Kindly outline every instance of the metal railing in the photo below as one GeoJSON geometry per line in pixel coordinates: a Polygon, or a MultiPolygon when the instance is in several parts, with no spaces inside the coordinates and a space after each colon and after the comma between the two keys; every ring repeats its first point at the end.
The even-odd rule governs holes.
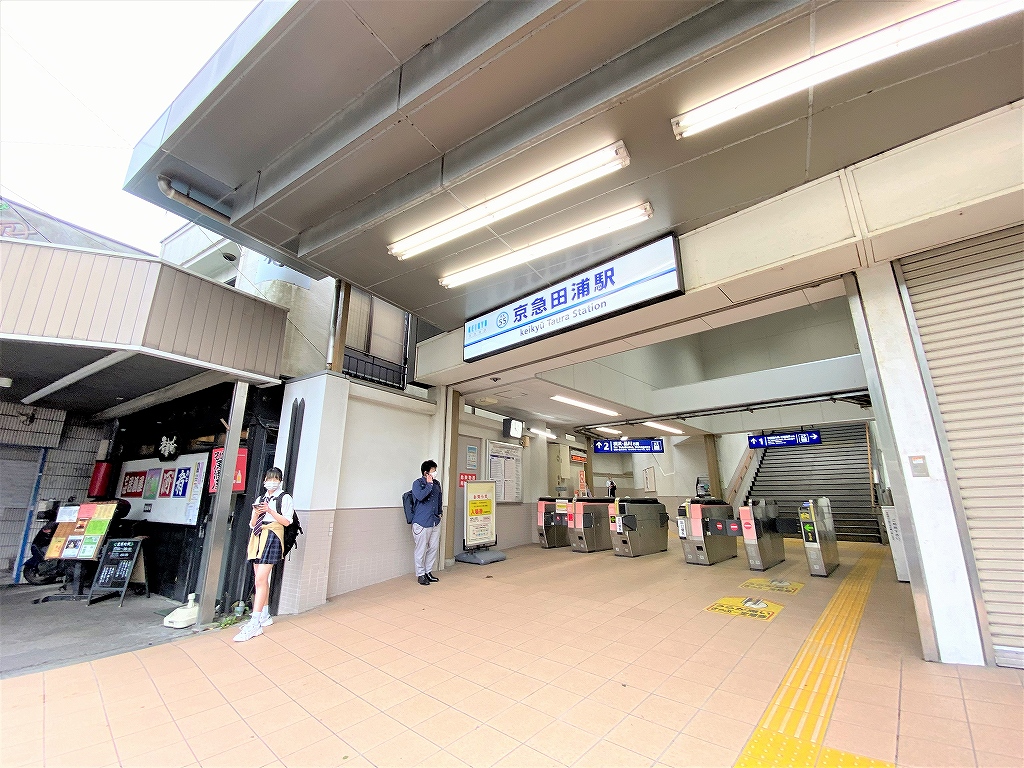
{"type": "Polygon", "coordinates": [[[371,382],[402,390],[406,388],[407,374],[407,366],[380,358],[345,347],[342,372],[353,378],[371,382]]]}

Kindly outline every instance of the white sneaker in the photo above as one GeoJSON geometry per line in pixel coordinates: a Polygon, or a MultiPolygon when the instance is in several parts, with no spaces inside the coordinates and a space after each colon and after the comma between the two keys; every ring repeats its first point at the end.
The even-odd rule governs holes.
{"type": "Polygon", "coordinates": [[[275,622],[268,612],[260,613],[259,622],[261,627],[266,627],[271,625],[275,622]]]}
{"type": "Polygon", "coordinates": [[[234,642],[242,642],[247,641],[259,635],[263,635],[263,629],[259,621],[249,621],[237,635],[233,638],[234,642]]]}

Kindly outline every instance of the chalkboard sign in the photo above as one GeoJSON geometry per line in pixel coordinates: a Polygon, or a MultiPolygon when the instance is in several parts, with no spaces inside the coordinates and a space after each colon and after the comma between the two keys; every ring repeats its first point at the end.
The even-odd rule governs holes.
{"type": "MultiPolygon", "coordinates": [[[[89,604],[120,594],[121,598],[119,605],[123,603],[124,596],[130,583],[137,581],[146,582],[144,561],[139,561],[142,550],[142,539],[138,538],[128,539],[109,539],[104,547],[90,591],[89,604]],[[137,563],[142,567],[137,569],[137,563]]],[[[147,583],[146,592],[149,597],[147,583]]]]}

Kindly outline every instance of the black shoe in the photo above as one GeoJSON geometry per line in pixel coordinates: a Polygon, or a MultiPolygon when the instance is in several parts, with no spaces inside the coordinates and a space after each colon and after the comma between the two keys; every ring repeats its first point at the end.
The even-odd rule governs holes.
{"type": "Polygon", "coordinates": [[[427,575],[419,576],[417,580],[420,585],[425,585],[425,586],[430,584],[430,580],[428,579],[427,575]]]}
{"type": "Polygon", "coordinates": [[[436,577],[430,572],[429,572],[425,574],[428,581],[434,583],[439,581],[440,580],[436,577]]]}

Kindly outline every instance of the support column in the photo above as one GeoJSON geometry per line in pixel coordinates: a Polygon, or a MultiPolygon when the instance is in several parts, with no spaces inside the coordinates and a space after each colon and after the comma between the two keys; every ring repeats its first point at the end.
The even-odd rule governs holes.
{"type": "Polygon", "coordinates": [[[333,530],[341,482],[341,461],[344,448],[350,386],[348,378],[331,371],[325,371],[290,381],[285,387],[276,461],[283,468],[288,460],[287,447],[298,444],[293,487],[284,489],[292,496],[303,530],[295,548],[285,562],[279,611],[283,614],[296,614],[326,603],[333,530]],[[298,399],[305,403],[299,441],[292,440],[291,406],[298,399]]]}
{"type": "Polygon", "coordinates": [[[235,384],[225,442],[221,477],[211,505],[210,515],[206,525],[197,588],[199,595],[199,611],[196,626],[197,631],[214,620],[216,603],[223,575],[224,551],[227,539],[228,521],[232,511],[232,494],[234,466],[239,447],[249,384],[238,380],[235,384]]]}
{"type": "Polygon", "coordinates": [[[986,664],[985,628],[971,584],[969,539],[960,530],[927,395],[894,274],[889,264],[863,270],[845,278],[851,313],[865,369],[882,452],[888,472],[899,522],[906,541],[912,590],[925,660],[980,665],[986,664]]]}
{"type": "MultiPolygon", "coordinates": [[[[443,544],[440,568],[446,565],[455,565],[455,522],[452,518],[457,509],[456,495],[459,491],[458,484],[458,443],[460,418],[463,408],[463,399],[460,393],[451,388],[446,391],[443,438],[444,455],[439,457],[438,462],[446,470],[445,503],[446,512],[443,518],[443,544]]],[[[486,457],[480,456],[477,461],[484,461],[486,457]]]]}
{"type": "Polygon", "coordinates": [[[710,490],[712,496],[719,499],[723,498],[723,490],[719,465],[717,449],[717,439],[715,434],[705,434],[703,437],[709,474],[710,490]]]}

